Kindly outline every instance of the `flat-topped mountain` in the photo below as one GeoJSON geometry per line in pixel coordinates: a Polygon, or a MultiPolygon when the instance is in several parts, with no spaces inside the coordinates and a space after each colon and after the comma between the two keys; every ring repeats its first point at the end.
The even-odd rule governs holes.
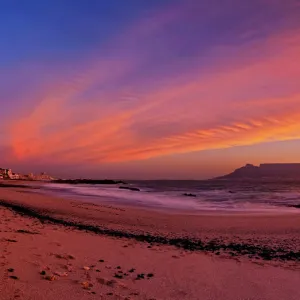
{"type": "Polygon", "coordinates": [[[243,179],[247,178],[254,179],[270,178],[270,179],[274,178],[291,179],[300,178],[300,163],[269,163],[265,164],[260,164],[259,166],[255,166],[251,164],[248,164],[242,167],[237,169],[231,173],[217,178],[215,179],[243,179]]]}

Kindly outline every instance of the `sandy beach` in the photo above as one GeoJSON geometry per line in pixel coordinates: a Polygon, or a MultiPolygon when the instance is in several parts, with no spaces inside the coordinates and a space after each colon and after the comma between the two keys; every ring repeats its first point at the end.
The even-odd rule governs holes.
{"type": "Polygon", "coordinates": [[[187,215],[187,214],[155,212],[138,208],[95,204],[56,197],[43,194],[39,189],[11,186],[0,186],[0,265],[0,299],[148,299],[296,299],[300,299],[299,281],[300,241],[300,214],[279,214],[257,215],[235,214],[231,215],[219,214],[187,215]]]}

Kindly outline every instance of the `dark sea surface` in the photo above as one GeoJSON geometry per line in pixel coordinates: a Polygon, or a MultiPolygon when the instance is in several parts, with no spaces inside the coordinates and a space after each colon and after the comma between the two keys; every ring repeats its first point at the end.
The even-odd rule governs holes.
{"type": "Polygon", "coordinates": [[[267,181],[241,180],[237,181],[219,180],[193,181],[153,180],[151,181],[129,181],[127,185],[94,185],[80,184],[76,185],[68,184],[46,184],[43,190],[48,193],[53,193],[80,200],[87,202],[119,204],[125,205],[136,206],[173,211],[204,212],[238,212],[261,213],[267,212],[274,213],[287,212],[296,213],[300,213],[300,180],[277,180],[267,181]],[[137,188],[141,191],[135,191],[119,188],[120,186],[137,188]]]}

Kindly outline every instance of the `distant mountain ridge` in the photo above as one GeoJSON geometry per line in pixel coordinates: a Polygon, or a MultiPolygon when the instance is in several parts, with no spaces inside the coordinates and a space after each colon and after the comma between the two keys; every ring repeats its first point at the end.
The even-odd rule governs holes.
{"type": "Polygon", "coordinates": [[[217,178],[216,179],[261,179],[265,178],[268,179],[276,178],[289,179],[300,178],[300,163],[267,163],[256,166],[251,164],[247,164],[244,166],[235,170],[231,173],[217,178]]]}

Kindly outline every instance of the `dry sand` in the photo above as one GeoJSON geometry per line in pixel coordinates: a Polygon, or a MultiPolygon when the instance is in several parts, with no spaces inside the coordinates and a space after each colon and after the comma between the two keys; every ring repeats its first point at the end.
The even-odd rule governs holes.
{"type": "Polygon", "coordinates": [[[300,277],[299,262],[300,218],[298,214],[293,215],[243,216],[210,215],[192,216],[160,213],[137,209],[84,203],[42,195],[27,188],[6,188],[0,187],[0,299],[165,299],[254,299],[265,300],[300,299],[299,281],[300,277]]]}

